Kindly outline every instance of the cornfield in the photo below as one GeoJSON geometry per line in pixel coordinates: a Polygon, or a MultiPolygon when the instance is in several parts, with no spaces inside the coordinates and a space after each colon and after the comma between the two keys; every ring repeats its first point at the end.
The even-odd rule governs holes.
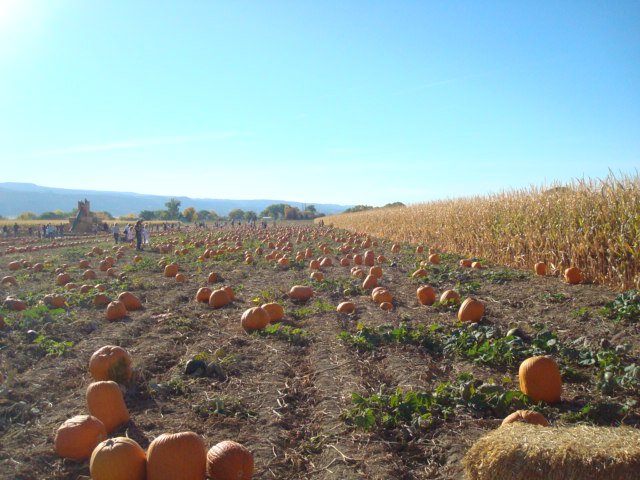
{"type": "Polygon", "coordinates": [[[605,284],[620,290],[640,287],[640,175],[610,175],[603,180],[579,180],[567,185],[550,188],[534,187],[484,196],[437,201],[402,207],[369,210],[362,212],[325,217],[325,223],[354,231],[398,241],[432,246],[441,251],[455,252],[466,256],[486,259],[493,262],[520,268],[532,268],[537,261],[545,261],[554,273],[559,273],[569,266],[579,266],[588,281],[605,284]]]}

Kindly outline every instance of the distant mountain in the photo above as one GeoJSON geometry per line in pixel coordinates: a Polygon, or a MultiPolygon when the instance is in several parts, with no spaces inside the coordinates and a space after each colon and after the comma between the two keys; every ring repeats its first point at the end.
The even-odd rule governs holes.
{"type": "MultiPolygon", "coordinates": [[[[23,212],[32,212],[39,215],[44,212],[56,210],[69,211],[76,207],[79,200],[89,199],[92,211],[106,211],[115,216],[125,215],[129,213],[138,213],[143,210],[162,210],[166,209],[165,203],[174,197],[181,202],[181,209],[192,207],[198,210],[212,210],[224,217],[230,211],[237,208],[247,211],[254,211],[259,215],[268,205],[283,203],[302,209],[309,204],[295,201],[262,199],[250,200],[216,199],[204,199],[170,195],[164,196],[139,194],[130,192],[120,192],[66,189],[40,186],[28,183],[5,182],[0,184],[0,215],[7,217],[14,217],[23,212]]],[[[342,212],[351,205],[325,204],[313,203],[317,211],[328,215],[342,212]]]]}

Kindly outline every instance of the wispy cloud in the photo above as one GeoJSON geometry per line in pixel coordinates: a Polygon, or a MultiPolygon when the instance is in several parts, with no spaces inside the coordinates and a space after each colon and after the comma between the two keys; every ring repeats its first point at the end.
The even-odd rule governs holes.
{"type": "Polygon", "coordinates": [[[83,145],[58,149],[47,150],[32,152],[32,156],[49,156],[68,155],[118,150],[142,148],[163,145],[171,145],[189,143],[211,140],[215,141],[244,136],[249,134],[241,132],[218,132],[195,135],[181,136],[169,136],[146,138],[112,142],[103,144],[83,145]]]}

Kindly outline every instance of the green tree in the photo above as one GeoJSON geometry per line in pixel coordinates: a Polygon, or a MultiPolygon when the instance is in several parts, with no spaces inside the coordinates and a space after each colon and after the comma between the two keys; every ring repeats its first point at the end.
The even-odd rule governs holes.
{"type": "Polygon", "coordinates": [[[35,213],[31,212],[22,212],[17,216],[17,220],[33,220],[37,218],[37,216],[35,213]]]}
{"type": "Polygon", "coordinates": [[[54,211],[50,211],[42,213],[38,218],[45,220],[47,220],[62,219],[72,215],[71,213],[67,213],[63,212],[60,210],[56,210],[54,211]]]}
{"type": "Polygon", "coordinates": [[[206,221],[210,219],[210,212],[206,210],[200,210],[198,211],[197,212],[197,216],[198,220],[202,221],[206,221]]]}
{"type": "Polygon", "coordinates": [[[198,215],[194,207],[188,207],[182,212],[182,216],[189,222],[196,222],[198,219],[198,215]]]}
{"type": "Polygon", "coordinates": [[[288,220],[297,220],[301,218],[301,213],[299,209],[295,207],[286,206],[284,210],[284,218],[288,220]]]}
{"type": "Polygon", "coordinates": [[[261,212],[261,216],[266,217],[280,218],[284,217],[285,212],[285,208],[290,207],[289,205],[281,203],[282,204],[273,204],[268,206],[261,212]]]}
{"type": "Polygon", "coordinates": [[[244,214],[244,219],[249,222],[258,220],[257,219],[257,214],[253,211],[246,211],[244,214]]]}
{"type": "Polygon", "coordinates": [[[167,215],[169,220],[176,220],[180,217],[180,212],[179,208],[182,202],[174,198],[172,198],[164,204],[167,208],[167,215]]]}
{"type": "Polygon", "coordinates": [[[367,205],[357,205],[355,206],[347,209],[342,213],[352,213],[369,210],[373,209],[374,207],[367,205]]]}
{"type": "Polygon", "coordinates": [[[308,205],[307,207],[306,205],[305,211],[306,211],[310,212],[314,214],[317,213],[316,207],[313,205],[308,205]]]}
{"type": "Polygon", "coordinates": [[[398,207],[403,207],[407,206],[403,203],[398,201],[398,202],[389,203],[383,206],[383,208],[398,207]]]}
{"type": "Polygon", "coordinates": [[[238,208],[239,209],[234,209],[229,212],[228,217],[233,220],[242,220],[244,217],[244,212],[243,210],[238,208]]]}
{"type": "Polygon", "coordinates": [[[157,218],[156,212],[148,210],[144,210],[139,213],[139,217],[146,221],[153,220],[157,218]]]}

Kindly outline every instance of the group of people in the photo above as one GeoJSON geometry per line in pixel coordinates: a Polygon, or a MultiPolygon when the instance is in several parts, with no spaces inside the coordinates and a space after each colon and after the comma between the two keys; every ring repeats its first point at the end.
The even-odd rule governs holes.
{"type": "Polygon", "coordinates": [[[54,225],[51,223],[33,226],[33,225],[19,227],[18,223],[14,223],[13,227],[11,228],[6,225],[2,226],[2,235],[5,239],[11,236],[15,237],[24,236],[42,238],[51,238],[64,236],[65,230],[65,225],[63,224],[54,225]]]}
{"type": "Polygon", "coordinates": [[[149,244],[150,233],[147,224],[140,220],[139,220],[133,225],[127,223],[123,230],[121,236],[119,225],[113,222],[112,231],[115,243],[132,243],[135,237],[136,243],[136,250],[143,250],[143,244],[149,244]]]}

